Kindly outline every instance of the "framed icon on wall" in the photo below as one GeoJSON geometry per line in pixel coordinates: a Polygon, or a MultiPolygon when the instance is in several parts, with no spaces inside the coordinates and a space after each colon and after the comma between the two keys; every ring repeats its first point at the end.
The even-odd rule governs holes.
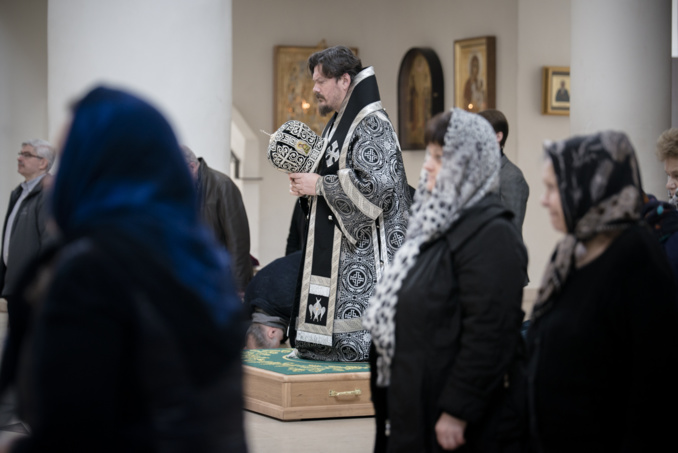
{"type": "Polygon", "coordinates": [[[398,135],[402,150],[417,150],[424,149],[426,145],[424,135],[427,122],[434,115],[444,110],[444,84],[442,68],[436,52],[429,48],[412,48],[406,54],[401,63],[398,78],[398,135]]]}
{"type": "Polygon", "coordinates": [[[495,57],[496,41],[494,35],[454,41],[455,78],[455,97],[454,106],[475,113],[488,109],[495,108],[495,73],[496,61],[495,57]]]}
{"type": "Polygon", "coordinates": [[[569,115],[570,109],[570,68],[566,67],[544,66],[542,72],[542,114],[549,115],[569,115]]]}

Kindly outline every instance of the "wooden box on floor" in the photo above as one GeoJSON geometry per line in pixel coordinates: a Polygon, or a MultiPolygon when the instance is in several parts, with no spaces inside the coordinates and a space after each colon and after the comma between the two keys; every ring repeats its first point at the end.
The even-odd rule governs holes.
{"type": "Polygon", "coordinates": [[[245,409],[282,420],[290,420],[366,416],[374,415],[370,394],[369,381],[370,373],[368,363],[346,363],[311,361],[287,357],[293,349],[263,349],[261,350],[248,350],[243,353],[244,383],[243,381],[245,409]]]}

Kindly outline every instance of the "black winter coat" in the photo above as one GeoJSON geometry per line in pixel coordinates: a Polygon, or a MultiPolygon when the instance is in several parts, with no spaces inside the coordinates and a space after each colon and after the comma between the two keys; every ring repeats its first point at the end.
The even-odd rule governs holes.
{"type": "Polygon", "coordinates": [[[511,221],[512,215],[501,203],[497,195],[489,195],[478,204],[468,209],[446,234],[423,246],[416,264],[404,281],[399,294],[396,318],[396,350],[392,365],[392,376],[388,399],[391,426],[388,452],[436,452],[442,450],[436,439],[434,426],[443,411],[468,422],[465,434],[466,444],[457,451],[499,451],[501,429],[509,426],[498,426],[494,412],[503,392],[506,374],[521,341],[520,330],[523,314],[521,309],[523,285],[526,280],[527,253],[519,233],[511,221]]]}
{"type": "Polygon", "coordinates": [[[238,328],[243,321],[234,318],[222,326],[214,322],[205,305],[197,296],[172,278],[164,265],[151,256],[135,252],[135,247],[126,241],[117,240],[113,231],[97,236],[87,236],[46,253],[35,268],[25,274],[23,283],[29,283],[33,290],[20,292],[30,297],[34,315],[29,331],[22,340],[23,353],[18,364],[2,364],[16,368],[21,419],[31,425],[31,436],[19,439],[12,452],[60,451],[77,452],[246,452],[243,428],[240,349],[243,332],[238,328]]]}
{"type": "MultiPolygon", "coordinates": [[[[33,189],[23,201],[15,218],[10,245],[8,266],[0,257],[0,294],[4,297],[15,296],[17,285],[24,268],[44,250],[48,239],[46,228],[48,215],[47,196],[46,192],[42,187],[53,177],[48,173],[33,189]]],[[[16,203],[22,192],[22,187],[18,186],[11,194],[9,203],[4,223],[3,234],[1,238],[0,248],[4,247],[4,234],[8,229],[7,221],[16,203]]]]}
{"type": "Polygon", "coordinates": [[[672,272],[658,242],[644,226],[631,226],[621,233],[599,257],[579,268],[573,269],[554,300],[551,309],[532,322],[528,331],[531,451],[546,453],[649,452],[677,451],[675,436],[678,419],[678,390],[675,371],[678,360],[678,306],[672,272]]]}
{"type": "Polygon", "coordinates": [[[230,255],[233,274],[237,288],[243,292],[252,278],[253,274],[252,262],[250,254],[250,236],[248,219],[240,190],[230,177],[209,167],[203,158],[199,158],[200,166],[199,174],[200,206],[201,216],[214,233],[216,238],[226,249],[230,255]]]}

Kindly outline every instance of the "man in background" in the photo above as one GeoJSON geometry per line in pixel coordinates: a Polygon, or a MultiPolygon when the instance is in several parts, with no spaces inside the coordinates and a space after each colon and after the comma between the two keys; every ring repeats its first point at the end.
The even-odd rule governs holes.
{"type": "Polygon", "coordinates": [[[522,228],[526,210],[526,206],[529,195],[529,187],[520,169],[508,159],[504,152],[504,145],[508,136],[509,128],[507,120],[503,113],[498,110],[489,109],[480,112],[479,115],[486,119],[494,129],[501,152],[500,183],[499,190],[499,194],[504,205],[514,213],[513,222],[522,236],[522,228]]]}
{"type": "Polygon", "coordinates": [[[247,331],[246,344],[246,349],[268,349],[280,347],[287,339],[287,332],[295,297],[296,284],[301,263],[302,251],[297,251],[275,260],[257,272],[245,291],[244,303],[248,306],[251,316],[251,323],[247,331]]]}
{"type": "Polygon", "coordinates": [[[181,146],[182,150],[190,171],[196,183],[201,213],[204,220],[213,231],[218,241],[226,248],[230,255],[232,268],[236,285],[241,296],[252,278],[253,272],[252,263],[250,255],[250,237],[248,219],[240,191],[230,177],[209,167],[203,158],[197,158],[191,149],[186,146],[181,146]]]}
{"type": "MultiPolygon", "coordinates": [[[[25,180],[11,193],[8,208],[4,223],[2,239],[2,256],[0,260],[0,294],[7,300],[8,322],[8,335],[3,354],[3,363],[17,363],[11,357],[17,356],[21,346],[18,340],[27,327],[30,316],[30,308],[16,292],[24,268],[44,250],[48,237],[47,229],[48,207],[46,188],[50,183],[52,177],[49,172],[56,158],[55,149],[47,141],[35,139],[22,143],[18,156],[18,172],[25,180]]],[[[3,366],[0,375],[0,387],[7,385],[15,371],[3,366]]]]}

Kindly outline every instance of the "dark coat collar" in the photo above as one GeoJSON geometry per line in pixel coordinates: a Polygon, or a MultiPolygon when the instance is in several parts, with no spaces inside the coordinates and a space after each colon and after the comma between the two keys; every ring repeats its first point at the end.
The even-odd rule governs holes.
{"type": "Polygon", "coordinates": [[[503,217],[510,221],[513,216],[512,212],[504,206],[498,194],[494,193],[490,193],[478,203],[464,211],[459,219],[446,233],[446,237],[451,250],[456,250],[473,235],[487,223],[495,217],[503,217]]]}

